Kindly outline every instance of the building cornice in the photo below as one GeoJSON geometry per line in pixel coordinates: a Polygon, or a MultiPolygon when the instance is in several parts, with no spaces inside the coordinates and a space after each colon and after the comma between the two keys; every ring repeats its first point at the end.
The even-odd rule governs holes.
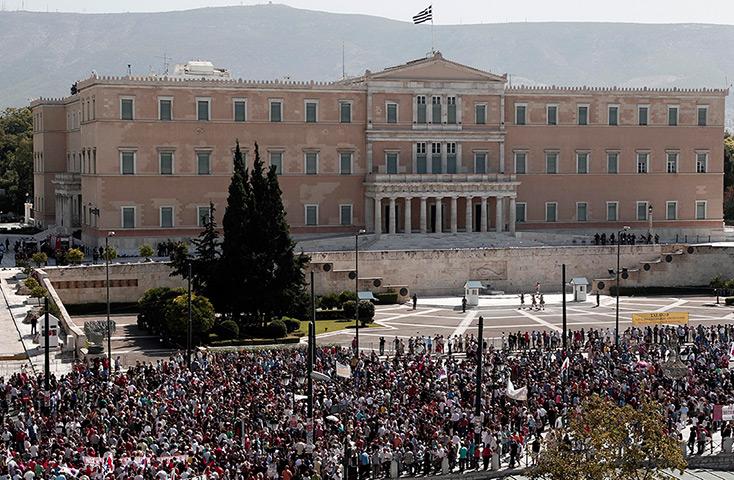
{"type": "Polygon", "coordinates": [[[729,93],[729,89],[705,88],[680,88],[676,87],[666,88],[636,87],[615,87],[593,86],[527,86],[521,85],[506,88],[506,93],[510,95],[516,94],[531,95],[592,95],[601,94],[657,96],[701,96],[701,95],[726,97],[729,93]]]}

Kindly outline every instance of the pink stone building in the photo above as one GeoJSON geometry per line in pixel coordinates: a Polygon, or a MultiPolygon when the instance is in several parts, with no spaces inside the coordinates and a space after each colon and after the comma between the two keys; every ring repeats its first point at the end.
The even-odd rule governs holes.
{"type": "Polygon", "coordinates": [[[211,200],[216,205],[218,222],[224,213],[235,139],[239,139],[251,166],[257,141],[264,163],[277,166],[291,230],[297,236],[350,234],[362,228],[375,233],[474,232],[532,230],[614,231],[623,225],[667,234],[708,232],[722,228],[723,139],[725,90],[508,86],[507,78],[449,61],[439,54],[359,77],[330,83],[281,81],[257,82],[205,76],[123,77],[94,76],[78,83],[76,93],[62,99],[42,99],[32,102],[34,125],[34,217],[39,224],[81,232],[86,245],[99,245],[110,230],[119,249],[133,251],[140,244],[196,236],[211,200]]]}

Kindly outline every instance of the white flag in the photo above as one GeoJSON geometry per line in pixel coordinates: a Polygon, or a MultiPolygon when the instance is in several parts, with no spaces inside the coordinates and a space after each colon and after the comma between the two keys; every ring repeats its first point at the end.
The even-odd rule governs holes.
{"type": "Polygon", "coordinates": [[[566,357],[562,364],[561,368],[561,372],[562,372],[568,369],[570,365],[570,357],[566,357]]]}
{"type": "Polygon", "coordinates": [[[351,378],[352,373],[351,370],[351,366],[347,364],[345,365],[338,362],[337,361],[336,368],[336,372],[338,377],[349,378],[351,378]]]}
{"type": "Polygon", "coordinates": [[[527,387],[523,387],[519,389],[515,389],[510,379],[508,377],[507,392],[507,396],[513,400],[522,401],[527,401],[527,387]]]}
{"type": "Polygon", "coordinates": [[[729,358],[730,356],[729,361],[730,363],[734,363],[734,342],[732,342],[730,347],[729,358]]]}

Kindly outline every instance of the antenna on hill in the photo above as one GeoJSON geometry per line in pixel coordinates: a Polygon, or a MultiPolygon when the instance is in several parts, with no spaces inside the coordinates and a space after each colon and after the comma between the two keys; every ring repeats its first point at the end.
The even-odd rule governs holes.
{"type": "Polygon", "coordinates": [[[345,45],[343,40],[342,45],[342,78],[343,80],[346,79],[345,66],[345,45]]]}
{"type": "Polygon", "coordinates": [[[173,59],[172,58],[167,56],[167,53],[164,52],[163,56],[155,57],[163,60],[163,66],[162,75],[168,75],[170,63],[168,62],[173,59]]]}

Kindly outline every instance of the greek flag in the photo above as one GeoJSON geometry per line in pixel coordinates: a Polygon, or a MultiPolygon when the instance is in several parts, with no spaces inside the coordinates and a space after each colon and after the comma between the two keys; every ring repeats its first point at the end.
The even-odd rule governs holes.
{"type": "Polygon", "coordinates": [[[418,15],[413,16],[413,20],[414,24],[420,24],[428,21],[432,21],[432,5],[429,5],[429,7],[422,11],[417,14],[418,15]]]}

